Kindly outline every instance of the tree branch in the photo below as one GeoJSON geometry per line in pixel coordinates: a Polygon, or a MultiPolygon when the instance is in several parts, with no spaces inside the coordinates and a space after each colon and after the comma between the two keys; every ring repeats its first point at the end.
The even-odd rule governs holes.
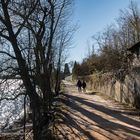
{"type": "Polygon", "coordinates": [[[0,51],[0,53],[5,54],[12,58],[12,59],[16,59],[17,58],[8,53],[4,51],[0,51]]]}
{"type": "Polygon", "coordinates": [[[2,100],[7,100],[7,101],[11,100],[15,100],[16,99],[20,96],[25,95],[25,94],[26,93],[22,92],[20,93],[14,97],[13,98],[11,97],[12,98],[5,97],[0,99],[0,103],[2,100]]]}

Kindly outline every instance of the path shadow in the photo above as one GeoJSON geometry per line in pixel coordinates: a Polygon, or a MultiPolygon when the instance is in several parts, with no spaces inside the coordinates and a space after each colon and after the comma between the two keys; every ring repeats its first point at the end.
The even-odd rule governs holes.
{"type": "Polygon", "coordinates": [[[98,105],[87,101],[83,98],[74,96],[72,95],[64,94],[65,97],[66,95],[66,97],[74,99],[74,100],[86,105],[97,110],[102,112],[115,118],[130,125],[131,125],[135,126],[139,128],[140,126],[140,122],[127,117],[122,115],[123,114],[127,114],[127,112],[123,111],[125,112],[122,112],[117,110],[107,109],[109,108],[102,106],[104,105],[98,105]],[[112,112],[112,114],[109,113],[112,112]]]}
{"type": "MultiPolygon", "coordinates": [[[[74,101],[71,106],[70,104],[71,104],[70,102],[65,100],[64,102],[73,110],[79,112],[91,120],[95,122],[102,128],[106,130],[111,132],[112,134],[112,130],[116,131],[117,130],[121,130],[125,131],[125,132],[133,135],[138,136],[140,137],[140,132],[138,132],[138,130],[115,122],[112,122],[98,115],[83,108],[78,104],[75,102],[74,101]]],[[[119,111],[114,111],[116,110],[109,109],[106,107],[102,105],[98,105],[87,101],[85,101],[85,99],[81,97],[77,97],[72,95],[66,94],[63,95],[68,98],[83,104],[106,114],[130,125],[135,126],[139,128],[140,124],[140,122],[137,121],[122,115],[119,111]]],[[[71,117],[66,114],[65,115],[67,119],[68,117],[67,121],[69,121],[71,119],[72,121],[71,123],[78,127],[76,122],[70,118],[71,117]]],[[[88,133],[88,135],[85,133],[90,140],[91,137],[88,133]]],[[[77,128],[81,131],[82,131],[81,128],[77,128]]],[[[63,113],[65,112],[60,112],[63,113]]]]}
{"type": "MultiPolygon", "coordinates": [[[[58,113],[57,116],[59,119],[57,122],[58,126],[59,127],[55,126],[55,130],[56,128],[59,132],[61,136],[61,140],[63,139],[64,140],[69,140],[68,135],[69,133],[70,135],[71,138],[69,139],[71,140],[76,138],[76,140],[84,140],[81,138],[81,134],[84,134],[86,137],[87,138],[91,140],[95,140],[95,139],[89,132],[85,130],[78,124],[77,120],[74,120],[68,112],[70,112],[70,110],[64,107],[65,108],[59,108],[55,111],[58,113]],[[77,132],[74,130],[75,128],[77,131],[77,132]],[[73,139],[72,136],[72,135],[74,135],[73,139]]],[[[61,99],[62,102],[65,103],[65,100],[66,99],[61,99]]],[[[66,104],[68,105],[69,103],[68,101],[66,104]]],[[[71,114],[73,113],[72,111],[71,114]]]]}

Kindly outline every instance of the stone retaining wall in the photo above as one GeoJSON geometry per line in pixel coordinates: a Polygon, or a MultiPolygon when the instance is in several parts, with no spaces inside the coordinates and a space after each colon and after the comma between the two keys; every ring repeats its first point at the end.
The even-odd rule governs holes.
{"type": "Polygon", "coordinates": [[[87,88],[91,90],[99,92],[116,100],[117,101],[128,104],[131,106],[136,106],[134,107],[140,108],[140,75],[132,72],[133,73],[129,74],[127,73],[123,78],[117,75],[117,76],[111,73],[99,74],[81,77],[80,77],[81,79],[86,81],[87,83],[87,88]]]}

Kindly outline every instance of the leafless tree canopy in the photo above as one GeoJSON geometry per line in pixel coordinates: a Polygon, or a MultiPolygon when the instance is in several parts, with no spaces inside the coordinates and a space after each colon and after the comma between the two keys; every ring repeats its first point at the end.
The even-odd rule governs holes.
{"type": "Polygon", "coordinates": [[[94,44],[93,43],[94,47],[93,49],[98,48],[98,50],[92,50],[92,51],[88,57],[84,59],[81,65],[79,64],[77,65],[78,69],[78,74],[83,75],[93,74],[95,72],[114,72],[119,70],[117,69],[128,69],[129,64],[128,57],[127,49],[136,43],[140,41],[140,10],[135,2],[130,2],[130,4],[128,8],[124,10],[121,10],[120,13],[119,17],[116,21],[115,24],[112,24],[106,27],[103,31],[103,32],[98,33],[92,37],[94,44]]]}
{"type": "MultiPolygon", "coordinates": [[[[24,94],[28,95],[30,102],[33,118],[32,116],[34,135],[34,139],[38,139],[41,137],[42,125],[41,120],[46,117],[46,114],[50,109],[52,97],[52,91],[53,85],[52,80],[52,71],[57,68],[57,76],[56,81],[60,81],[58,77],[61,70],[60,69],[64,50],[70,43],[74,29],[68,27],[67,25],[71,12],[72,0],[1,0],[0,3],[0,62],[1,66],[0,71],[1,83],[1,87],[5,86],[5,88],[0,88],[4,91],[1,91],[1,100],[13,100],[20,96],[24,94]],[[11,97],[11,92],[7,91],[8,96],[5,96],[5,92],[6,88],[5,81],[8,84],[14,84],[14,81],[7,81],[10,79],[14,79],[22,82],[16,89],[15,87],[11,97]]],[[[58,87],[59,82],[56,82],[58,87]]],[[[58,90],[58,88],[55,89],[58,90]]]]}

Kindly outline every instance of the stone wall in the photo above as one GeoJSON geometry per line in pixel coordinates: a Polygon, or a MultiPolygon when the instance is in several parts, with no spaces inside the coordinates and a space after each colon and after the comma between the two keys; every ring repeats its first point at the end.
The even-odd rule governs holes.
{"type": "Polygon", "coordinates": [[[99,74],[82,77],[80,78],[83,79],[87,82],[87,88],[93,91],[99,92],[116,100],[117,101],[128,104],[131,106],[136,106],[134,107],[140,108],[140,76],[138,73],[134,72],[129,73],[125,74],[124,73],[120,71],[118,74],[107,73],[103,74],[99,74]]]}

